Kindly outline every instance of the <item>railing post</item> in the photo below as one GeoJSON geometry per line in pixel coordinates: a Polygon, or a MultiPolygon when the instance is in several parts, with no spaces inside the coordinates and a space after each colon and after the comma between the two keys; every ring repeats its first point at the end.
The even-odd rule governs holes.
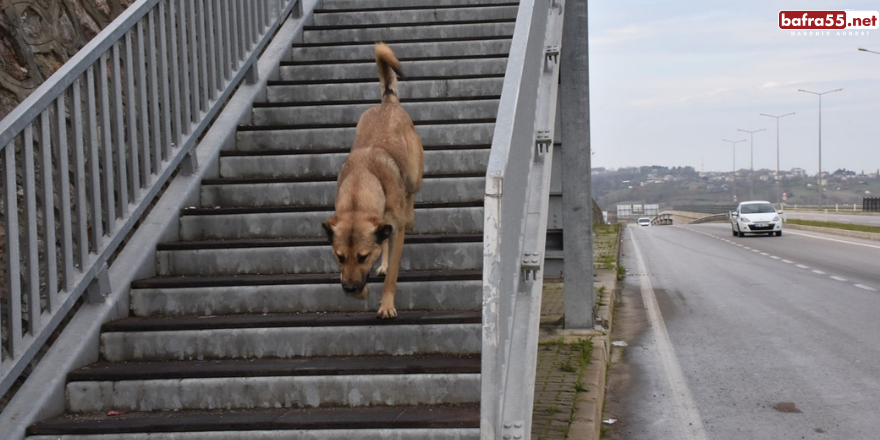
{"type": "Polygon", "coordinates": [[[564,270],[564,324],[566,329],[581,328],[592,328],[595,297],[593,282],[592,222],[589,99],[589,80],[587,0],[567,0],[565,4],[563,35],[560,90],[561,102],[561,145],[563,208],[564,270]]]}

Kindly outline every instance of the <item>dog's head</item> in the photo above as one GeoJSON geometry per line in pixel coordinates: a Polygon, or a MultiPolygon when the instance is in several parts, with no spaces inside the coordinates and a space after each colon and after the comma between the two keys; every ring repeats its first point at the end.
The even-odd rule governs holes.
{"type": "Polygon", "coordinates": [[[391,225],[385,224],[379,218],[345,214],[341,216],[335,215],[322,223],[323,227],[332,246],[333,253],[340,269],[340,280],[344,291],[347,295],[364,300],[367,293],[366,286],[367,278],[376,260],[381,254],[381,244],[388,239],[392,231],[391,225]]]}

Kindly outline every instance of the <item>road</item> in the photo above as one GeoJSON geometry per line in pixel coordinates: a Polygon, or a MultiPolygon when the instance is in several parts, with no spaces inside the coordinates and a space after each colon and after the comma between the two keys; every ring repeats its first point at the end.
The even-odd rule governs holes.
{"type": "Polygon", "coordinates": [[[798,219],[816,221],[826,221],[842,223],[858,224],[874,226],[880,227],[880,214],[868,213],[862,214],[844,213],[846,212],[835,213],[833,209],[830,209],[827,215],[823,212],[813,212],[789,210],[785,212],[786,219],[798,219]]]}
{"type": "Polygon", "coordinates": [[[699,440],[755,439],[877,439],[880,428],[880,342],[880,243],[787,229],[781,237],[752,236],[732,237],[728,223],[698,225],[627,228],[624,239],[622,263],[628,272],[617,311],[613,339],[626,341],[628,348],[615,350],[605,417],[619,420],[605,433],[608,440],[688,439],[699,440]]]}

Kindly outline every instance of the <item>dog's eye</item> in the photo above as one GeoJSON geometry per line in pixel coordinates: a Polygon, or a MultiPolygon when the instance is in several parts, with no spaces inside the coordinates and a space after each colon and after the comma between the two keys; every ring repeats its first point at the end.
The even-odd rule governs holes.
{"type": "Polygon", "coordinates": [[[363,264],[366,260],[369,254],[365,255],[358,255],[358,262],[359,264],[363,264]]]}
{"type": "Polygon", "coordinates": [[[344,264],[345,262],[345,256],[340,254],[338,254],[336,255],[338,259],[340,264],[344,264]]]}

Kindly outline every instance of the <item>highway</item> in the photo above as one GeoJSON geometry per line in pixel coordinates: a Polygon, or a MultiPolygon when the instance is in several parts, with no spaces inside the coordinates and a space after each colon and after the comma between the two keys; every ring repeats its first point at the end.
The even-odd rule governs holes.
{"type": "Polygon", "coordinates": [[[755,236],[733,237],[728,224],[630,227],[624,232],[622,264],[627,270],[611,339],[625,341],[629,347],[615,350],[604,417],[618,419],[607,431],[606,440],[690,439],[697,440],[757,439],[877,439],[880,422],[876,409],[880,407],[880,242],[789,230],[780,237],[755,236]]]}
{"type": "Polygon", "coordinates": [[[827,215],[823,212],[798,211],[790,210],[786,211],[785,215],[787,219],[798,219],[816,221],[824,221],[867,225],[880,227],[880,213],[874,213],[856,214],[843,211],[835,213],[834,209],[830,209],[827,215]]]}

